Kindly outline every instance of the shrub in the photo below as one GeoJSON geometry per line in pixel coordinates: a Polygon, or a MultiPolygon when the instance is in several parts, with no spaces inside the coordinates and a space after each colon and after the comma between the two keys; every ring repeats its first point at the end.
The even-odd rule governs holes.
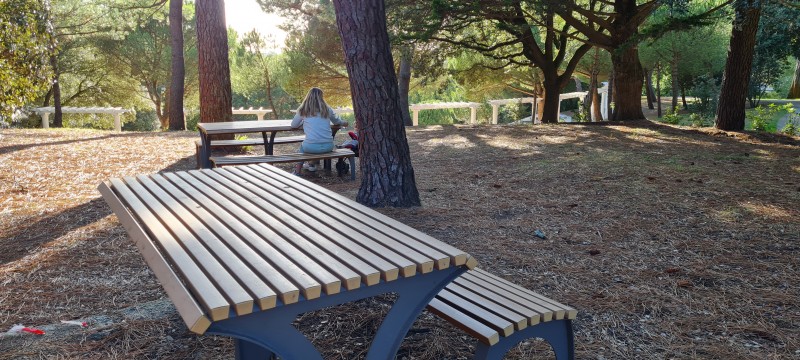
{"type": "Polygon", "coordinates": [[[762,106],[756,107],[749,117],[751,121],[751,129],[757,131],[767,131],[773,119],[778,112],[782,110],[791,111],[791,104],[787,104],[779,106],[773,103],[766,107],[762,106]]]}
{"type": "Polygon", "coordinates": [[[160,124],[158,120],[154,109],[137,109],[135,113],[135,117],[132,121],[128,122],[124,122],[122,128],[125,131],[154,131],[158,129],[160,124]]]}
{"type": "Polygon", "coordinates": [[[682,117],[682,116],[678,114],[677,109],[671,113],[668,113],[663,116],[661,120],[666,123],[676,125],[680,124],[682,117]]]}
{"type": "Polygon", "coordinates": [[[785,134],[791,136],[796,136],[800,135],[800,114],[796,113],[791,113],[789,117],[787,125],[780,131],[785,134]]]}
{"type": "Polygon", "coordinates": [[[698,113],[693,113],[689,115],[689,120],[692,126],[697,127],[703,127],[712,125],[712,124],[711,120],[705,117],[698,113]]]}

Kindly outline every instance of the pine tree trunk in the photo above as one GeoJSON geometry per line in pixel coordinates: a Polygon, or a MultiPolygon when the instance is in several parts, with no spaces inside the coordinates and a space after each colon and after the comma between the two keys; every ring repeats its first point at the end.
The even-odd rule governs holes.
{"type": "Polygon", "coordinates": [[[543,123],[557,123],[559,119],[559,109],[560,91],[561,87],[556,80],[550,81],[546,78],[544,84],[543,105],[541,106],[539,119],[543,123]]]}
{"type": "Polygon", "coordinates": [[[591,112],[593,120],[597,122],[603,121],[601,108],[602,102],[599,94],[597,90],[599,86],[598,74],[594,73],[593,72],[590,86],[593,90],[590,95],[592,100],[591,112]]]}
{"type": "Polygon", "coordinates": [[[682,103],[684,110],[689,110],[688,104],[686,98],[686,93],[685,88],[682,84],[680,87],[681,97],[682,103]]]}
{"type": "Polygon", "coordinates": [[[648,109],[652,110],[654,109],[655,95],[653,90],[652,81],[652,69],[643,69],[645,76],[645,86],[648,109]]]}
{"type": "Polygon", "coordinates": [[[400,207],[419,206],[420,202],[398,99],[398,86],[386,26],[384,0],[334,0],[337,24],[342,42],[357,125],[359,130],[360,166],[362,180],[356,200],[360,203],[372,207],[400,207]]]}
{"type": "Polygon", "coordinates": [[[605,95],[608,97],[606,113],[607,115],[607,120],[613,120],[613,102],[616,101],[615,91],[616,89],[615,79],[615,75],[612,66],[612,71],[609,77],[607,94],[605,95]]]}
{"type": "Polygon", "coordinates": [[[672,112],[675,113],[678,111],[678,98],[679,94],[678,75],[678,59],[677,54],[673,53],[673,57],[670,62],[671,68],[670,70],[671,74],[671,79],[672,101],[672,112]]]}
{"type": "Polygon", "coordinates": [[[185,74],[184,49],[184,44],[182,22],[182,12],[183,0],[170,0],[169,5],[169,21],[171,41],[171,72],[170,93],[168,106],[169,110],[168,115],[168,126],[169,130],[185,130],[184,111],[183,113],[184,104],[183,100],[184,96],[185,74]]]}
{"type": "Polygon", "coordinates": [[[232,101],[228,52],[227,33],[225,21],[224,0],[196,0],[198,55],[198,62],[200,97],[200,122],[221,122],[232,121],[232,101]]]}
{"type": "Polygon", "coordinates": [[[790,99],[795,99],[800,98],[800,59],[796,59],[796,66],[793,79],[792,84],[788,93],[787,98],[790,99]]]}
{"type": "Polygon", "coordinates": [[[50,61],[53,72],[53,82],[52,89],[54,106],[53,127],[59,128],[63,127],[63,117],[61,100],[60,81],[60,73],[58,65],[57,55],[53,53],[50,57],[50,61]]]}
{"type": "Polygon", "coordinates": [[[660,85],[661,81],[661,65],[659,64],[657,65],[656,66],[656,91],[657,113],[657,117],[660,118],[662,117],[662,110],[661,93],[661,89],[660,85]]]}
{"type": "Polygon", "coordinates": [[[745,102],[747,95],[752,62],[760,14],[760,0],[745,0],[735,6],[736,12],[726,64],[721,87],[715,122],[715,126],[720,130],[739,131],[744,130],[745,122],[745,102]]]}
{"type": "Polygon", "coordinates": [[[398,103],[402,115],[404,126],[412,126],[413,124],[410,114],[409,107],[409,97],[413,49],[409,46],[402,47],[398,75],[398,86],[399,94],[398,103]]]}
{"type": "Polygon", "coordinates": [[[614,87],[616,87],[614,101],[615,106],[612,119],[616,121],[633,120],[644,119],[641,104],[641,95],[643,83],[643,70],[638,57],[638,49],[632,46],[627,48],[616,51],[612,53],[612,63],[614,71],[615,82],[614,87]]]}

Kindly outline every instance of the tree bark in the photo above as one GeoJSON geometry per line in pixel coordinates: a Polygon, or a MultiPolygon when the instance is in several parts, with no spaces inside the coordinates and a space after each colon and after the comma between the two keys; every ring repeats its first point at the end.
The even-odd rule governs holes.
{"type": "Polygon", "coordinates": [[[59,71],[57,55],[54,53],[50,55],[50,62],[53,72],[53,79],[52,90],[54,107],[53,126],[59,128],[63,127],[63,118],[61,98],[60,83],[60,71],[59,71]]]}
{"type": "Polygon", "coordinates": [[[169,21],[171,40],[171,73],[170,92],[168,108],[168,130],[185,130],[185,119],[183,110],[184,106],[185,65],[184,58],[184,44],[182,22],[182,12],[183,0],[170,0],[169,5],[169,21]]]}
{"type": "Polygon", "coordinates": [[[603,121],[601,109],[601,99],[599,94],[597,90],[599,87],[598,74],[594,73],[592,75],[590,88],[591,102],[591,111],[592,117],[596,122],[603,121]]]}
{"type": "Polygon", "coordinates": [[[372,207],[400,207],[419,206],[420,202],[398,99],[398,82],[395,74],[386,25],[384,0],[333,0],[337,24],[342,42],[357,125],[359,130],[360,166],[362,181],[356,199],[359,203],[372,207]]]}
{"type": "Polygon", "coordinates": [[[788,93],[787,98],[790,99],[795,99],[800,98],[800,59],[796,59],[796,66],[793,79],[792,84],[788,93]]]}
{"type": "Polygon", "coordinates": [[[678,111],[678,98],[679,94],[678,75],[678,62],[679,60],[677,54],[673,51],[673,56],[670,63],[671,67],[670,69],[671,75],[672,104],[672,112],[675,113],[678,111]]]}
{"type": "Polygon", "coordinates": [[[545,76],[544,86],[543,103],[540,110],[540,116],[539,118],[542,123],[557,123],[559,119],[559,113],[560,91],[562,87],[556,80],[550,80],[545,76]]]}
{"type": "Polygon", "coordinates": [[[409,107],[409,96],[413,50],[410,46],[406,46],[401,49],[401,55],[398,74],[398,87],[399,95],[398,102],[403,120],[404,126],[412,126],[413,124],[410,114],[409,107]]]}
{"type": "Polygon", "coordinates": [[[662,110],[661,93],[661,89],[660,85],[661,81],[661,67],[660,63],[656,65],[656,91],[657,113],[657,117],[660,118],[662,117],[662,110]]]}
{"type": "Polygon", "coordinates": [[[612,71],[609,77],[607,94],[605,95],[608,97],[607,108],[607,120],[612,120],[613,110],[613,102],[616,101],[615,91],[616,89],[615,76],[612,65],[612,71]]]}
{"type": "Polygon", "coordinates": [[[653,90],[652,79],[652,69],[643,69],[645,76],[645,86],[648,109],[653,110],[655,101],[655,95],[653,90]]]}
{"type": "Polygon", "coordinates": [[[198,59],[200,102],[200,122],[221,122],[232,121],[232,101],[226,25],[223,0],[196,0],[198,50],[198,59]]]}
{"type": "Polygon", "coordinates": [[[643,70],[638,57],[638,48],[633,46],[612,51],[612,63],[614,71],[615,89],[614,103],[615,105],[612,119],[617,121],[636,120],[644,119],[641,104],[641,95],[643,83],[643,70]]]}
{"type": "Polygon", "coordinates": [[[723,130],[740,131],[744,129],[745,123],[745,102],[747,94],[753,56],[760,15],[760,0],[743,0],[735,2],[736,14],[732,31],[730,44],[720,92],[720,97],[717,109],[715,123],[716,128],[723,130]]]}
{"type": "Polygon", "coordinates": [[[685,110],[689,110],[688,104],[686,98],[686,91],[684,86],[682,84],[680,87],[682,104],[684,109],[685,110]]]}

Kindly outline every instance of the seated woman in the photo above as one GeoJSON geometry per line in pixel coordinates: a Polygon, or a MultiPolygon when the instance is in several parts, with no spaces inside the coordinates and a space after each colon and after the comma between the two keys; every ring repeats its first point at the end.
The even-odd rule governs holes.
{"type": "MultiPolygon", "coordinates": [[[[342,120],[324,100],[322,90],[318,88],[314,87],[308,93],[298,109],[292,121],[291,126],[295,128],[303,127],[306,138],[301,144],[299,151],[303,153],[311,153],[315,154],[331,152],[334,148],[334,142],[331,127],[331,123],[344,127],[348,127],[348,122],[342,120]]],[[[296,165],[294,174],[299,175],[304,164],[301,162],[296,165]]],[[[315,165],[308,165],[308,171],[316,171],[315,165]]]]}

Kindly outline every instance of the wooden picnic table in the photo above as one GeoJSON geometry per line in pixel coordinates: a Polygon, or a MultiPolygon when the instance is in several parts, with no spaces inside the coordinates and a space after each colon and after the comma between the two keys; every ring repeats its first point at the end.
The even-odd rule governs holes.
{"type": "Polygon", "coordinates": [[[285,359],[322,359],[317,350],[292,324],[298,314],[394,291],[398,298],[377,332],[367,355],[368,359],[387,359],[393,357],[413,321],[434,296],[457,276],[476,265],[476,260],[464,252],[317,185],[265,164],[165,173],[112,179],[99,185],[99,190],[131,237],[191,331],[235,337],[237,358],[261,358],[274,353],[285,359]]]}
{"type": "MultiPolygon", "coordinates": [[[[200,134],[201,142],[200,164],[201,168],[211,168],[210,158],[211,154],[211,137],[214,135],[223,135],[253,133],[261,133],[265,149],[265,155],[272,155],[275,142],[275,137],[278,132],[298,130],[300,129],[291,127],[291,120],[250,120],[246,121],[219,122],[205,123],[198,123],[197,127],[200,134]]],[[[332,124],[333,136],[341,126],[332,124]]]]}

